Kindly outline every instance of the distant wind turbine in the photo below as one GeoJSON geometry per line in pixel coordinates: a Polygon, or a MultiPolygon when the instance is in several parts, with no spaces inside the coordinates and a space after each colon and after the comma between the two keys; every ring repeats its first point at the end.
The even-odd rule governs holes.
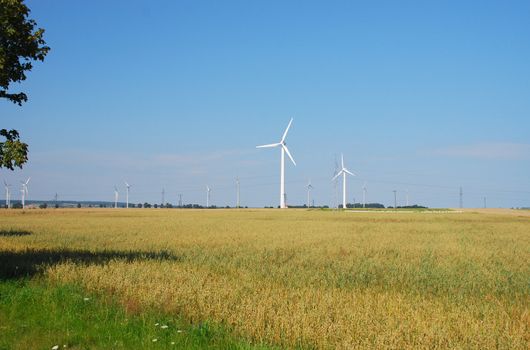
{"type": "Polygon", "coordinates": [[[281,147],[281,158],[280,181],[280,208],[287,208],[286,202],[285,183],[285,152],[296,167],[296,163],[290,153],[287,147],[285,140],[291,125],[293,121],[292,117],[281,139],[278,143],[256,146],[256,148],[268,148],[281,147]]]}
{"type": "Polygon", "coordinates": [[[239,178],[236,178],[236,192],[237,190],[236,197],[236,208],[240,208],[240,182],[239,178]]]}
{"type": "Polygon", "coordinates": [[[114,208],[117,208],[118,206],[118,200],[119,194],[117,186],[114,186],[114,200],[115,204],[114,208]]]}
{"type": "Polygon", "coordinates": [[[209,208],[210,206],[209,201],[210,203],[210,195],[211,189],[207,184],[206,189],[207,193],[206,202],[206,208],[209,208]]]}
{"type": "Polygon", "coordinates": [[[348,174],[353,176],[357,176],[355,174],[351,172],[345,167],[343,154],[341,154],[341,164],[342,168],[341,169],[335,176],[332,180],[333,180],[337,179],[341,174],[343,177],[343,209],[346,209],[346,175],[348,174]]]}
{"type": "Polygon", "coordinates": [[[124,181],[126,186],[126,208],[129,208],[129,192],[131,185],[129,185],[127,181],[124,181]]]}
{"type": "Polygon", "coordinates": [[[26,182],[21,181],[22,185],[21,194],[22,192],[22,204],[23,210],[25,207],[25,201],[26,197],[28,194],[28,185],[31,178],[29,177],[26,181],[26,182]]]}
{"type": "Polygon", "coordinates": [[[307,187],[307,206],[309,209],[310,205],[310,195],[313,188],[312,183],[311,185],[311,180],[309,180],[307,187]]]}
{"type": "Polygon", "coordinates": [[[365,208],[366,202],[366,193],[367,191],[366,182],[364,182],[363,189],[363,208],[365,208]]]}
{"type": "Polygon", "coordinates": [[[8,184],[4,179],[4,183],[6,192],[6,208],[10,208],[10,186],[12,185],[8,184]]]}

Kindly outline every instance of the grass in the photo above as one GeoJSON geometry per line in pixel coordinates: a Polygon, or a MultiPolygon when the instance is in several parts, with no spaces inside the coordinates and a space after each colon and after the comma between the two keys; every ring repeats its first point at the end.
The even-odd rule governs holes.
{"type": "Polygon", "coordinates": [[[0,282],[0,349],[49,349],[58,345],[60,349],[217,349],[266,349],[236,340],[221,328],[204,323],[194,326],[188,325],[176,318],[151,310],[140,313],[128,312],[110,297],[87,293],[78,286],[68,285],[53,285],[41,280],[22,280],[0,282]]]}
{"type": "Polygon", "coordinates": [[[177,318],[190,325],[209,324],[224,330],[234,339],[247,339],[255,344],[271,344],[284,348],[410,348],[528,349],[530,341],[530,217],[522,211],[446,213],[356,213],[313,210],[137,210],[45,210],[0,212],[0,232],[27,232],[28,234],[0,234],[0,278],[7,282],[25,279],[46,281],[46,289],[63,286],[77,286],[81,291],[111,297],[125,313],[143,314],[150,312],[177,318]]]}

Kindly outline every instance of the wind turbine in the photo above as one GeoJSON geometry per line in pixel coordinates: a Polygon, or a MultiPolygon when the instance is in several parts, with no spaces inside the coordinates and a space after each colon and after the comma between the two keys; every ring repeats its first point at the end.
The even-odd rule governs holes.
{"type": "Polygon", "coordinates": [[[207,184],[206,189],[207,193],[206,202],[206,208],[209,208],[210,196],[211,189],[207,184]]]}
{"type": "Polygon", "coordinates": [[[12,185],[8,184],[4,179],[4,183],[6,192],[6,208],[10,208],[10,186],[12,185]]]}
{"type": "Polygon", "coordinates": [[[114,186],[114,196],[115,204],[114,208],[117,208],[118,202],[118,198],[119,194],[117,186],[114,186]]]}
{"type": "Polygon", "coordinates": [[[281,139],[278,143],[256,146],[256,148],[268,148],[281,147],[281,160],[280,183],[280,208],[287,208],[286,204],[285,181],[285,152],[296,167],[296,163],[290,153],[286,145],[285,140],[288,132],[293,121],[292,117],[281,139]]]}
{"type": "Polygon", "coordinates": [[[364,182],[363,189],[363,208],[365,208],[366,202],[366,193],[367,191],[366,182],[364,182]]]}
{"type": "Polygon", "coordinates": [[[239,178],[236,178],[237,195],[236,198],[237,196],[236,200],[237,198],[236,204],[236,208],[240,208],[240,182],[239,178]]]}
{"type": "Polygon", "coordinates": [[[342,167],[340,171],[336,174],[332,180],[332,181],[336,179],[341,175],[343,176],[343,209],[346,209],[346,175],[348,174],[353,176],[357,176],[355,174],[351,172],[346,168],[345,169],[343,153],[342,155],[341,153],[341,165],[342,167]]]}
{"type": "Polygon", "coordinates": [[[309,209],[310,205],[310,194],[313,188],[313,186],[311,184],[311,180],[309,180],[307,187],[307,206],[309,209]]]}
{"type": "Polygon", "coordinates": [[[128,184],[127,181],[124,181],[126,186],[126,208],[129,208],[129,192],[131,185],[128,184]]]}
{"type": "Polygon", "coordinates": [[[22,185],[21,194],[22,192],[22,204],[23,210],[25,207],[25,199],[28,194],[28,184],[30,180],[30,176],[26,181],[26,182],[21,181],[22,185]]]}

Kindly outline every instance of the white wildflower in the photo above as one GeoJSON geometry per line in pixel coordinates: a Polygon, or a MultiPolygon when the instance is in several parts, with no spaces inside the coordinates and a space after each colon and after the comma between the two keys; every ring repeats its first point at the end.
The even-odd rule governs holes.
{"type": "Polygon", "coordinates": [[[169,327],[167,325],[163,325],[159,328],[163,329],[167,329],[169,327]]]}
{"type": "Polygon", "coordinates": [[[56,345],[51,348],[53,350],[58,350],[59,349],[59,345],[56,345]]]}
{"type": "Polygon", "coordinates": [[[153,342],[157,342],[158,340],[159,339],[155,338],[151,341],[153,342]]]}

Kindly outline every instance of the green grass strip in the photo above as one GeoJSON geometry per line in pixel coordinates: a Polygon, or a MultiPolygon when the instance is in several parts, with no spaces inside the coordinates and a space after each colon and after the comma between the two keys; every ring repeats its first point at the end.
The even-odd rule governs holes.
{"type": "Polygon", "coordinates": [[[75,349],[268,349],[268,347],[251,344],[234,338],[221,328],[206,324],[202,324],[193,326],[153,311],[147,311],[131,315],[126,313],[123,307],[108,297],[87,294],[79,287],[68,285],[53,285],[42,280],[8,280],[0,281],[0,350],[33,349],[75,349]]]}

